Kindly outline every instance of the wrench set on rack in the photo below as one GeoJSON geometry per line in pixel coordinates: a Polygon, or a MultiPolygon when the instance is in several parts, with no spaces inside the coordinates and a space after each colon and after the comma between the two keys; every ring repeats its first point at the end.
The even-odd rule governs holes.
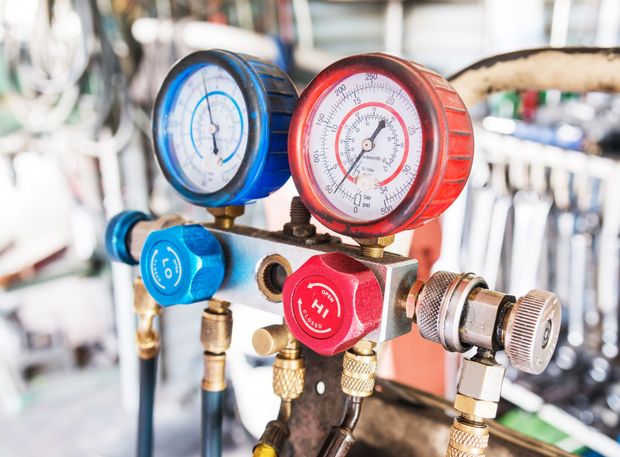
{"type": "Polygon", "coordinates": [[[613,437],[620,431],[620,420],[617,397],[619,376],[615,363],[618,353],[618,317],[620,270],[620,211],[618,203],[618,184],[620,180],[620,165],[614,158],[593,155],[481,130],[477,132],[478,162],[463,198],[446,217],[452,222],[444,226],[444,235],[461,239],[459,267],[479,271],[496,287],[519,291],[535,286],[556,291],[563,305],[563,327],[558,350],[546,375],[535,378],[514,375],[550,403],[561,406],[586,424],[594,426],[613,437]]]}

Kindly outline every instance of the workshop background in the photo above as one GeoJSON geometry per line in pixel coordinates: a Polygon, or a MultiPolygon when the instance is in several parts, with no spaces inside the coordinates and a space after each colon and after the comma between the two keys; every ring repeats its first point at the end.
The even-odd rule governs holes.
{"type": "MultiPolygon", "coordinates": [[[[108,262],[102,245],[106,220],[126,207],[160,214],[179,213],[196,220],[209,220],[208,213],[181,200],[166,182],[153,159],[150,141],[150,115],[155,94],[167,70],[176,60],[194,50],[220,48],[251,54],[276,63],[290,74],[300,91],[323,68],[345,55],[380,50],[409,58],[447,76],[484,57],[508,51],[545,46],[616,46],[620,37],[620,2],[613,0],[312,1],[308,0],[0,0],[0,456],[124,457],[134,454],[138,374],[130,267],[108,262]]],[[[476,162],[466,191],[439,222],[399,235],[392,250],[419,259],[422,278],[437,269],[480,272],[491,288],[519,295],[536,286],[556,292],[564,303],[565,323],[554,360],[542,376],[523,376],[510,369],[504,387],[499,422],[574,454],[594,456],[600,442],[620,457],[620,447],[609,447],[620,435],[620,371],[618,347],[620,228],[620,99],[613,95],[523,91],[497,93],[471,113],[476,125],[476,162]]],[[[199,452],[199,386],[202,368],[199,334],[201,306],[171,307],[161,321],[162,351],[157,399],[155,456],[197,456],[199,452]]],[[[256,357],[250,342],[253,329],[279,320],[248,308],[236,314],[233,344],[229,358],[225,456],[249,455],[256,438],[278,409],[278,398],[271,393],[271,361],[256,357]]],[[[392,343],[380,353],[381,375],[453,400],[459,358],[412,334],[392,343]]],[[[296,190],[290,181],[282,190],[248,208],[240,223],[277,230],[289,218],[285,209],[296,190]]]]}

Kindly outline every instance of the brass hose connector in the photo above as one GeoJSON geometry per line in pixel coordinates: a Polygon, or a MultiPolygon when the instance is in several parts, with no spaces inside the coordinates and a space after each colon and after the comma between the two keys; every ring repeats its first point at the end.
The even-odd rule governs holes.
{"type": "Polygon", "coordinates": [[[346,456],[355,443],[356,439],[353,433],[359,419],[363,399],[372,395],[374,391],[377,362],[377,357],[374,349],[375,343],[366,340],[362,340],[345,352],[343,359],[343,369],[341,379],[341,390],[347,395],[345,410],[340,425],[331,428],[317,455],[321,457],[341,457],[346,456]]]}
{"type": "Polygon", "coordinates": [[[475,416],[463,415],[454,419],[450,432],[450,439],[446,455],[446,457],[472,457],[485,455],[488,444],[489,434],[488,428],[483,419],[475,416]]]}
{"type": "Polygon", "coordinates": [[[268,356],[277,353],[273,366],[273,387],[274,393],[284,401],[291,401],[300,397],[303,393],[305,374],[305,365],[301,350],[300,344],[293,336],[285,325],[271,325],[266,327],[259,329],[254,333],[252,341],[255,351],[262,356],[268,356]]]}
{"type": "Polygon", "coordinates": [[[393,243],[395,239],[395,235],[386,236],[371,238],[353,238],[360,246],[360,251],[362,255],[366,257],[379,259],[383,257],[384,250],[393,243]]]}
{"type": "Polygon", "coordinates": [[[447,457],[485,456],[490,433],[484,419],[493,419],[496,415],[505,369],[495,361],[494,354],[489,351],[481,351],[470,359],[464,359],[460,374],[454,408],[462,414],[454,420],[451,427],[450,438],[446,454],[447,457]]]}
{"type": "Polygon", "coordinates": [[[371,396],[374,390],[375,382],[375,376],[377,365],[377,357],[374,349],[375,343],[363,340],[359,342],[352,348],[345,352],[343,360],[343,368],[341,380],[341,388],[344,393],[351,396],[363,398],[371,396]]]}
{"type": "Polygon", "coordinates": [[[201,340],[204,350],[204,373],[202,383],[202,389],[207,391],[218,392],[226,389],[225,368],[226,352],[230,346],[232,333],[232,313],[229,307],[230,303],[217,300],[209,300],[209,305],[203,312],[201,326],[201,340]]]}
{"type": "Polygon", "coordinates": [[[291,414],[292,402],[303,394],[305,377],[305,365],[300,343],[293,336],[285,325],[271,325],[257,330],[254,334],[252,340],[255,351],[262,356],[269,356],[277,353],[272,369],[273,376],[272,381],[273,392],[281,399],[280,411],[277,419],[269,422],[253,451],[253,457],[277,457],[284,447],[290,433],[288,422],[291,414]]]}
{"type": "Polygon", "coordinates": [[[141,359],[146,360],[156,357],[159,352],[160,347],[159,334],[154,328],[154,318],[161,313],[161,306],[157,304],[145,288],[142,278],[137,277],[134,282],[134,311],[138,318],[136,337],[138,355],[141,359]]]}
{"type": "Polygon", "coordinates": [[[215,223],[216,227],[224,230],[229,229],[233,226],[236,218],[244,214],[245,209],[243,205],[237,206],[213,207],[207,208],[208,212],[215,217],[215,223]]]}

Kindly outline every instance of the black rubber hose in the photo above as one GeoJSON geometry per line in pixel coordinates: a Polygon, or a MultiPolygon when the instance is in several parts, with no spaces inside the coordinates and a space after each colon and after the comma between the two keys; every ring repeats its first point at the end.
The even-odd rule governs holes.
{"type": "Polygon", "coordinates": [[[223,409],[223,401],[224,391],[213,392],[202,389],[202,412],[201,435],[201,457],[221,457],[222,453],[222,431],[223,409]]]}
{"type": "Polygon", "coordinates": [[[157,367],[157,356],[150,359],[140,359],[140,374],[139,408],[138,421],[137,448],[137,457],[152,457],[153,453],[153,414],[157,367]]]}

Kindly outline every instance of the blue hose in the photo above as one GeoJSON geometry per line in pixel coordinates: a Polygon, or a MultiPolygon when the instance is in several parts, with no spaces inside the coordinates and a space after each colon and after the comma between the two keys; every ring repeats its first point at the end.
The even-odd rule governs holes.
{"type": "Polygon", "coordinates": [[[137,451],[137,457],[152,457],[153,453],[153,413],[156,379],[157,356],[150,359],[140,359],[140,380],[139,403],[138,426],[137,451]]]}
{"type": "Polygon", "coordinates": [[[201,457],[222,457],[222,431],[223,409],[223,401],[224,391],[219,391],[215,392],[209,391],[203,389],[201,397],[202,409],[201,438],[201,457]]]}

